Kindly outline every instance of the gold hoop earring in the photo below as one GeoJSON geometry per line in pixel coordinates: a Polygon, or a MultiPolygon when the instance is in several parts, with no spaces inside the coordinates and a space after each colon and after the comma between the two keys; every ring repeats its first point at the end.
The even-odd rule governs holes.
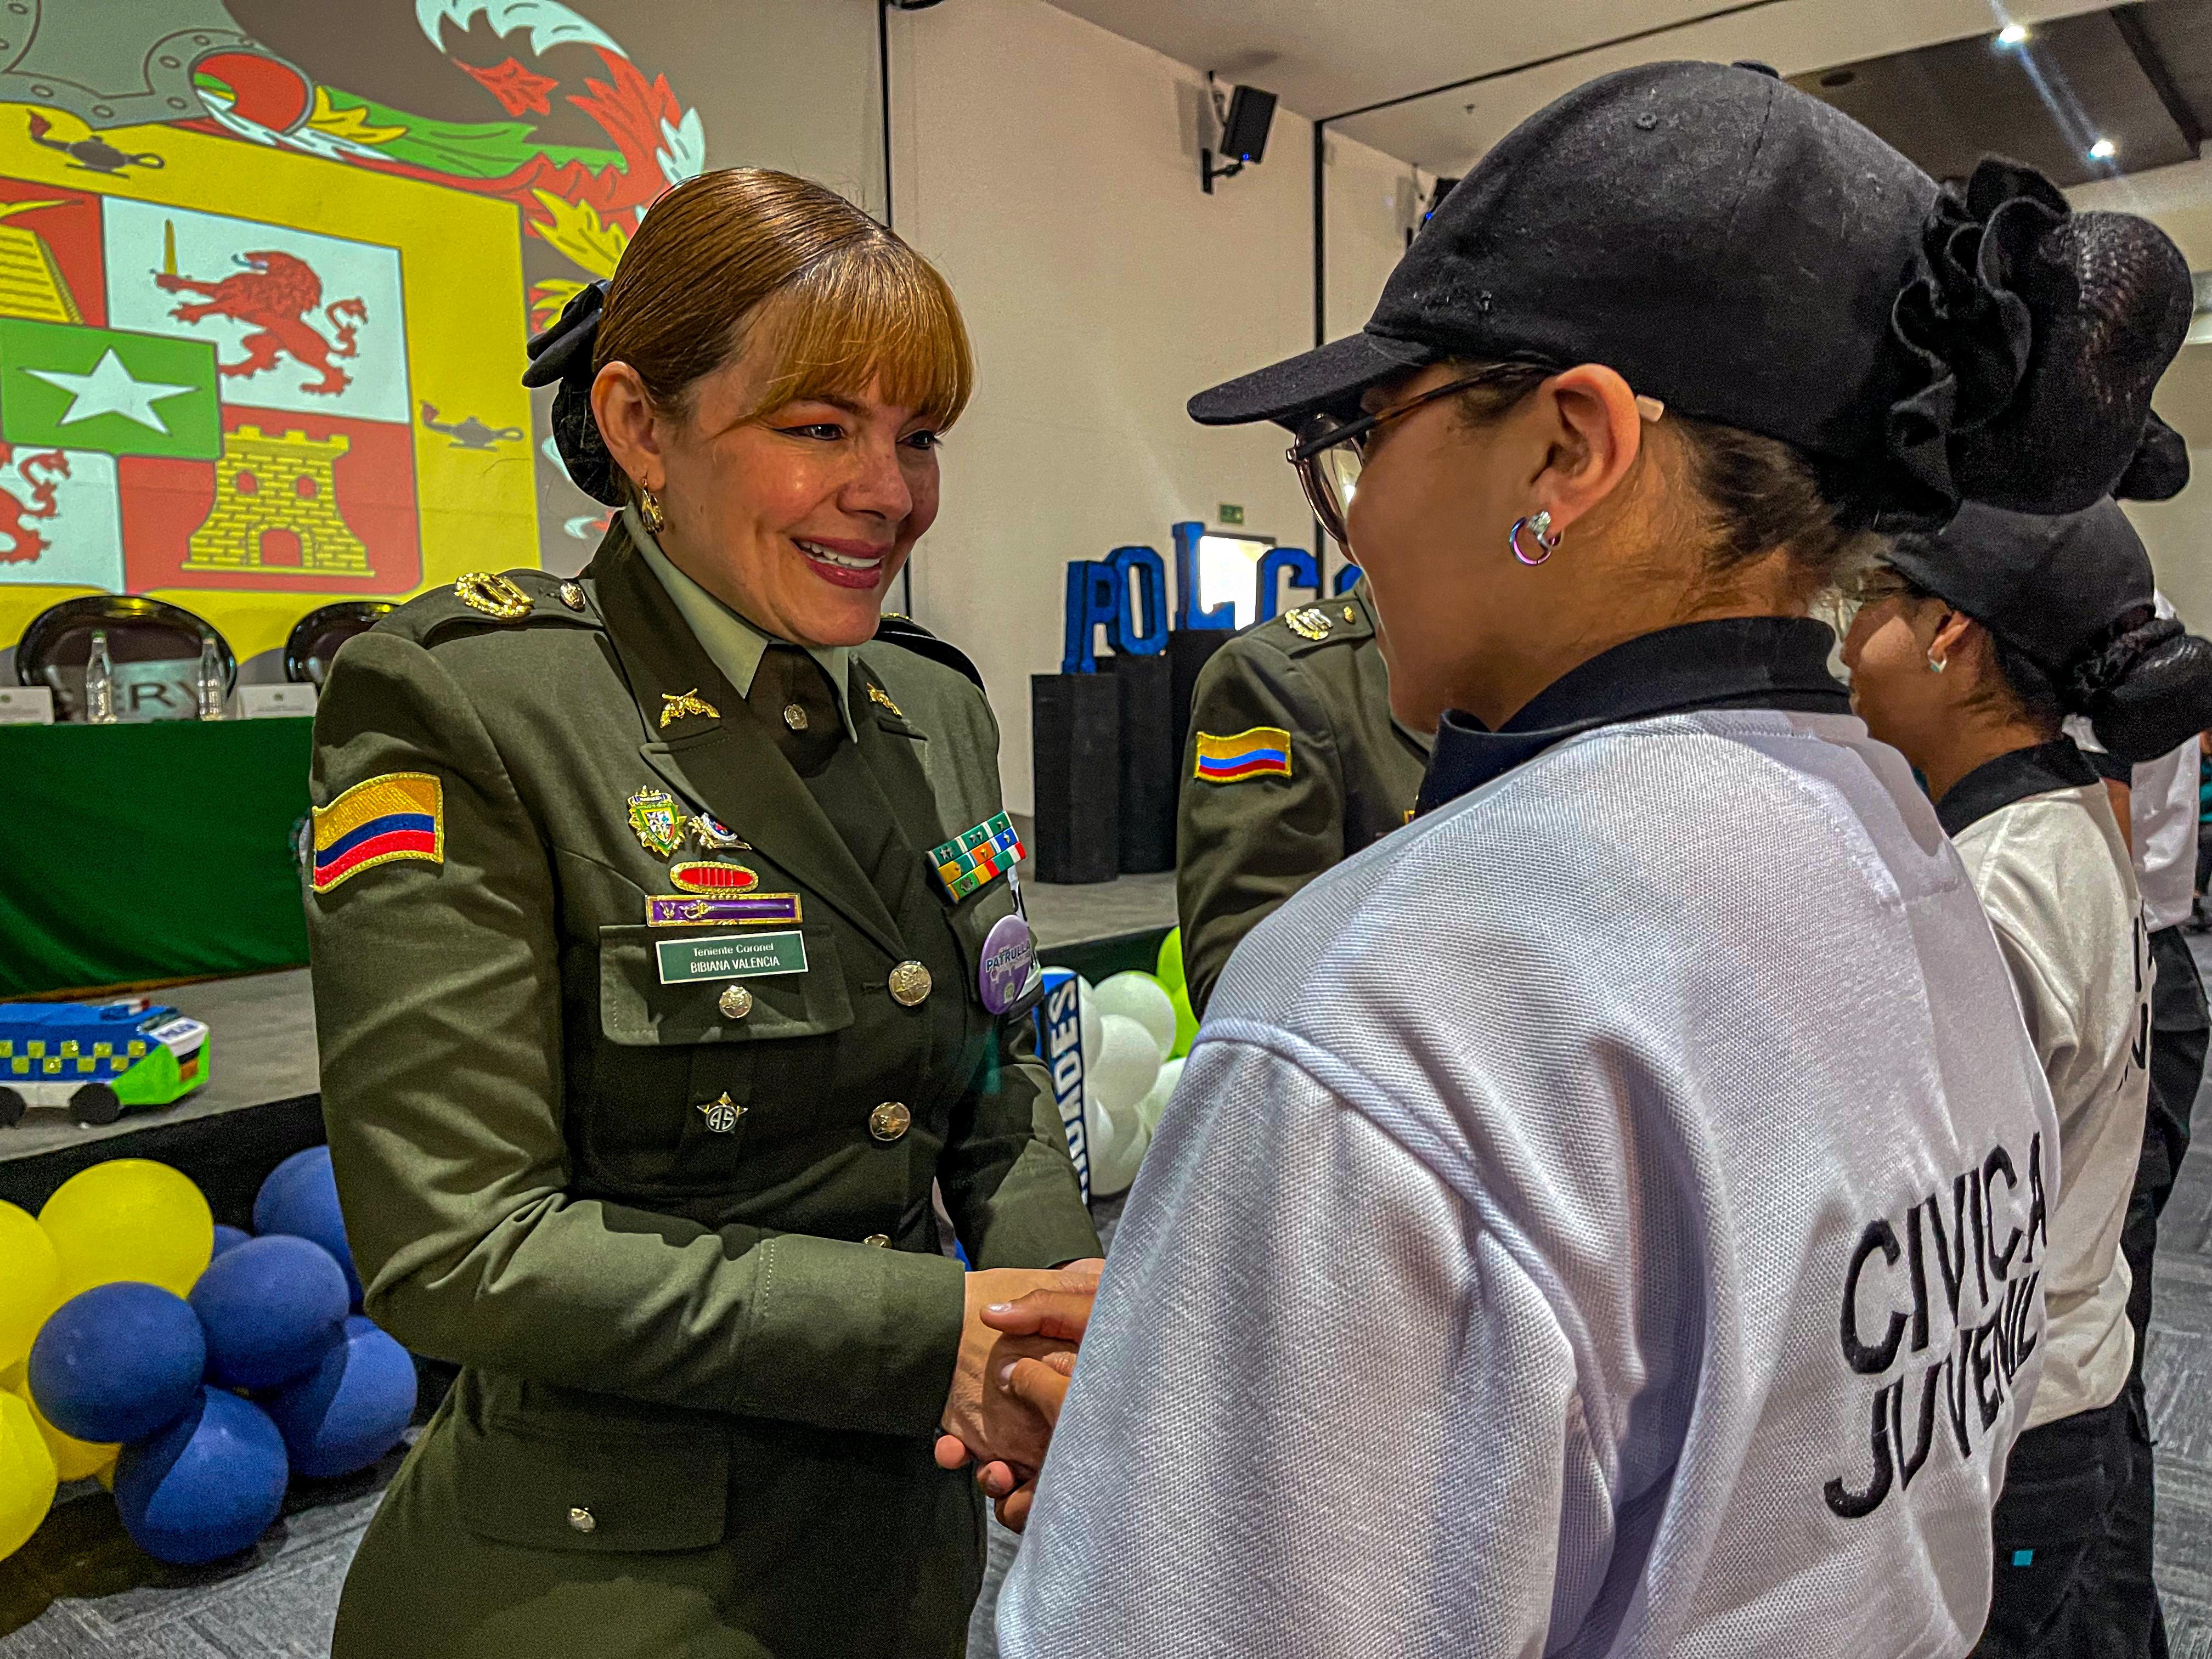
{"type": "Polygon", "coordinates": [[[659,501],[652,490],[641,487],[640,516],[647,528],[656,535],[665,530],[666,522],[665,512],[659,501]]]}

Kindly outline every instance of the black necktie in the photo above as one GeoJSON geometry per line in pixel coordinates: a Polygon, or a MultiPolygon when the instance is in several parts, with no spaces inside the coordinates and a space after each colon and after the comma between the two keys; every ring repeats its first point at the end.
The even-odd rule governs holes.
{"type": "Polygon", "coordinates": [[[746,699],[749,708],[768,725],[781,750],[801,776],[813,777],[826,765],[844,736],[843,722],[826,673],[812,657],[797,646],[778,641],[766,647],[746,699]]]}

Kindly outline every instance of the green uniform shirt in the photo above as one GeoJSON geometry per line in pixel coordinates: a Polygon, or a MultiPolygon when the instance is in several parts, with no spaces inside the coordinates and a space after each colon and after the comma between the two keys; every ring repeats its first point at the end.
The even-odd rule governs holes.
{"type": "Polygon", "coordinates": [[[1202,1014],[1219,974],[1244,936],[1314,877],[1407,822],[1425,769],[1428,746],[1392,720],[1386,670],[1365,600],[1355,592],[1319,605],[1297,608],[1238,633],[1211,657],[1195,685],[1178,809],[1177,897],[1186,974],[1194,1010],[1202,1014]]]}
{"type": "Polygon", "coordinates": [[[930,876],[927,851],[1000,811],[995,720],[976,686],[933,656],[884,640],[851,650],[842,695],[858,731],[817,775],[802,781],[618,526],[580,582],[515,571],[502,620],[443,590],[414,601],[342,650],[317,714],[315,883],[308,900],[325,1115],[349,1236],[374,1316],[408,1346],[465,1370],[395,1482],[352,1567],[334,1641],[336,1656],[930,1655],[957,1653],[981,1569],[978,1507],[969,1477],[936,1470],[929,1454],[963,1326],[963,1271],[935,1248],[933,1178],[974,1265],[1043,1267],[1097,1252],[1028,1017],[988,1013],[976,984],[985,936],[1016,904],[1004,879],[951,902],[930,876]],[[782,970],[694,977],[693,963],[782,970]],[[757,900],[766,921],[737,921],[736,900],[757,900]]]}

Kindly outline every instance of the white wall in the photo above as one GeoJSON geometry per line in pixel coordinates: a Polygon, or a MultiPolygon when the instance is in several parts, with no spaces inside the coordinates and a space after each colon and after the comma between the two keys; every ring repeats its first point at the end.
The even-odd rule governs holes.
{"type": "MultiPolygon", "coordinates": [[[[1183,518],[1216,521],[1219,503],[1242,504],[1249,531],[1305,546],[1312,525],[1276,428],[1199,428],[1182,412],[1194,391],[1310,346],[1313,319],[1310,124],[1279,110],[1265,162],[1203,194],[1197,179],[1204,75],[1036,0],[961,0],[891,20],[895,226],[945,271],[962,304],[977,349],[980,390],[945,449],[945,510],[913,563],[915,617],[962,646],[981,665],[1005,732],[1001,764],[1011,807],[1031,810],[1030,677],[1060,666],[1065,563],[1137,542],[1173,556],[1169,525],[1183,518]]],[[[1336,167],[1359,173],[1358,206],[1330,223],[1331,331],[1357,326],[1402,246],[1394,219],[1379,233],[1382,176],[1402,168],[1363,146],[1336,140],[1336,167]]]]}
{"type": "MultiPolygon", "coordinates": [[[[2193,482],[2172,501],[2162,503],[2127,503],[2126,509],[2148,546],[2161,587],[2196,632],[2212,632],[2212,344],[2186,345],[2157,390],[2154,404],[2162,417],[2182,432],[2191,446],[2193,482]]],[[[2196,271],[2212,270],[2212,161],[2201,160],[2077,188],[2068,193],[2075,208],[2132,211],[2154,219],[2172,237],[2196,271]]]]}

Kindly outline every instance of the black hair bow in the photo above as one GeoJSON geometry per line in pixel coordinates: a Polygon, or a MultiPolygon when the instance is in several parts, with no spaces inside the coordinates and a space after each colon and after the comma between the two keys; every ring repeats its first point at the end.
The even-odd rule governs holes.
{"type": "Polygon", "coordinates": [[[558,384],[550,413],[555,443],[571,480],[586,494],[605,505],[618,507],[623,503],[617,468],[591,410],[590,399],[598,330],[609,284],[602,279],[583,286],[568,301],[552,326],[529,339],[526,348],[531,362],[521,380],[529,388],[558,384]]]}

